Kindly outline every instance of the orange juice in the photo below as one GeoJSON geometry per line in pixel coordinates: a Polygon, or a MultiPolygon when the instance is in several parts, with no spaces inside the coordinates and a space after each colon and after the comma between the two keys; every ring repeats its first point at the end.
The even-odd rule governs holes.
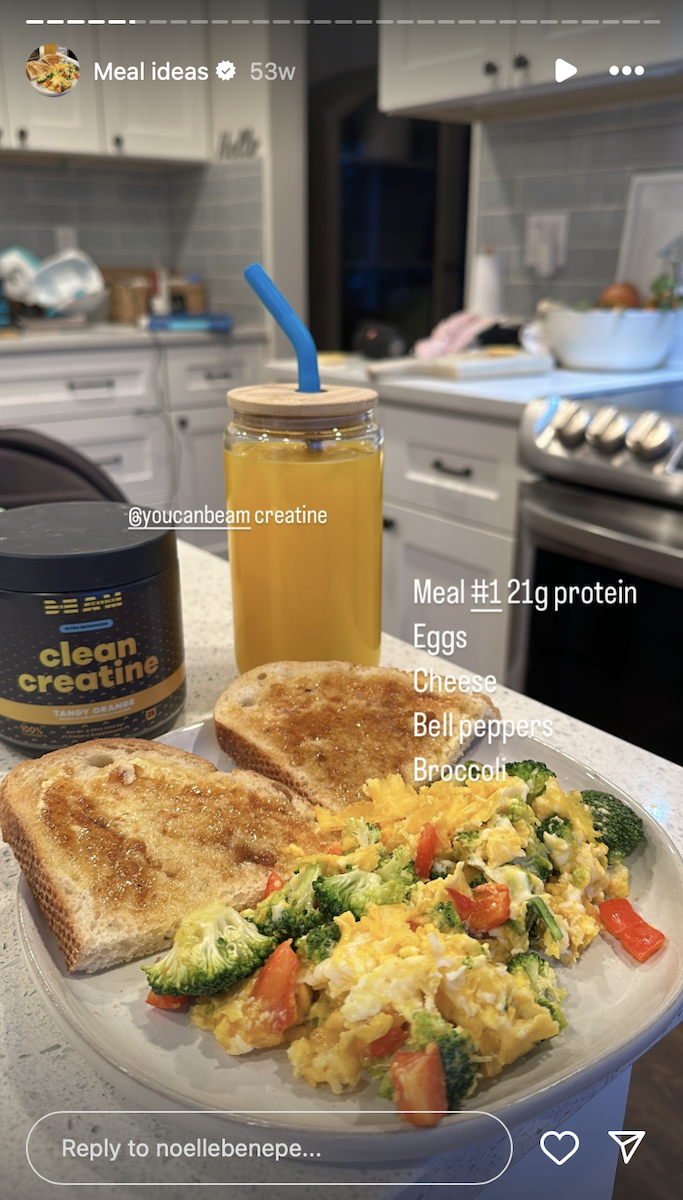
{"type": "Polygon", "coordinates": [[[351,429],[302,434],[298,432],[236,437],[226,437],[225,464],[228,508],[249,512],[249,528],[229,531],[237,666],[241,672],[274,660],[346,660],[372,666],[379,662],[381,622],[382,459],[381,436],[374,423],[359,423],[355,417],[351,429]]]}

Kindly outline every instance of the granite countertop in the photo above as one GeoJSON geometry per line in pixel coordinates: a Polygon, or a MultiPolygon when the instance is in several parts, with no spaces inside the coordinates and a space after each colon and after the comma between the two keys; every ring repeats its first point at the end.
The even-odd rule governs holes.
{"type": "MultiPolygon", "coordinates": [[[[54,1195],[54,1186],[39,1180],[27,1165],[24,1148],[28,1129],[45,1113],[57,1110],[127,1110],[144,1107],[130,1090],[80,1056],[46,1012],[26,967],[18,941],[15,915],[18,868],[8,846],[0,849],[0,1093],[0,1121],[3,1132],[3,1175],[7,1194],[42,1200],[54,1195]]],[[[188,682],[187,704],[181,724],[191,724],[208,718],[218,693],[236,676],[231,621],[229,571],[227,563],[186,543],[179,542],[188,682]]],[[[591,765],[650,809],[683,851],[683,769],[504,688],[499,688],[495,701],[507,718],[554,716],[554,745],[591,765]]],[[[589,1113],[595,1098],[620,1084],[606,1080],[515,1130],[515,1163],[534,1150],[543,1129],[565,1129],[572,1114],[589,1113]]],[[[447,1181],[457,1179],[451,1155],[415,1163],[402,1178],[417,1185],[409,1194],[434,1200],[435,1191],[419,1187],[419,1181],[447,1181]]],[[[382,663],[409,670],[420,664],[453,669],[391,637],[382,638],[382,663]]],[[[165,1188],[167,1200],[214,1200],[214,1188],[165,1188]]],[[[0,776],[21,760],[21,755],[0,744],[0,776]]],[[[381,1193],[385,1200],[403,1191],[388,1167],[382,1177],[394,1183],[381,1193]]],[[[116,1200],[120,1189],[104,1185],[92,1193],[99,1200],[116,1200]]],[[[378,1196],[376,1188],[359,1186],[353,1195],[368,1200],[378,1196]]],[[[150,1192],[132,1185],[126,1191],[131,1200],[143,1200],[150,1192]]],[[[267,1194],[291,1200],[291,1189],[273,1186],[267,1194]]],[[[339,1167],[327,1174],[327,1186],[333,1186],[345,1169],[339,1167]]],[[[618,1123],[603,1128],[619,1128],[624,1110],[610,1118],[618,1123]]],[[[93,1184],[104,1177],[94,1167],[91,1175],[93,1184]]],[[[469,1196],[479,1195],[479,1187],[469,1187],[469,1196]]]]}
{"type": "MultiPolygon", "coordinates": [[[[348,354],[344,363],[333,367],[320,364],[320,376],[323,383],[351,386],[364,385],[377,391],[380,401],[415,407],[423,407],[484,417],[517,424],[527,403],[534,398],[554,393],[571,396],[620,392],[636,388],[653,388],[666,383],[683,382],[683,368],[636,372],[587,372],[558,369],[542,374],[501,378],[460,380],[411,375],[388,375],[374,379],[367,374],[368,361],[359,355],[348,354]]],[[[266,378],[275,381],[289,382],[297,378],[296,360],[276,359],[265,363],[266,378]]]]}
{"type": "Polygon", "coordinates": [[[143,330],[121,323],[102,323],[79,329],[55,331],[27,331],[15,336],[0,336],[0,356],[89,350],[102,350],[140,348],[160,345],[165,347],[193,345],[199,346],[219,343],[234,344],[267,341],[267,332],[263,327],[235,327],[228,334],[191,331],[155,331],[143,330]]]}

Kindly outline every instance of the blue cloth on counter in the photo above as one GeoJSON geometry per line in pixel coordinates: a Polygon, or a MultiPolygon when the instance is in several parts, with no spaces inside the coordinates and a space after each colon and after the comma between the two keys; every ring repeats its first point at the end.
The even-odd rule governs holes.
{"type": "Polygon", "coordinates": [[[232,318],[229,314],[174,314],[150,316],[148,327],[150,331],[194,331],[227,332],[231,329],[233,323],[232,318]]]}

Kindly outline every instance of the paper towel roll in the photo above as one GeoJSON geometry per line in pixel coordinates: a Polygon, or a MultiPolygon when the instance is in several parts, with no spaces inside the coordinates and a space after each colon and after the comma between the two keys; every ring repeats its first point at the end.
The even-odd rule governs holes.
{"type": "Polygon", "coordinates": [[[503,277],[502,264],[499,256],[492,252],[476,253],[473,261],[468,310],[481,316],[494,317],[501,316],[504,312],[503,277]]]}

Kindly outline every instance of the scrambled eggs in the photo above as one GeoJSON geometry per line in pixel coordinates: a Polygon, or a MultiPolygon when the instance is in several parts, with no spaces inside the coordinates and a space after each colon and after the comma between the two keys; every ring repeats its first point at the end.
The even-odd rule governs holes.
{"type": "MultiPolygon", "coordinates": [[[[285,1042],[294,1074],[315,1086],[326,1083],[336,1094],[357,1085],[364,1069],[383,1079],[379,1094],[394,1095],[399,1077],[390,1071],[393,1048],[420,1048],[420,1029],[431,1019],[444,1065],[448,1100],[469,1094],[476,1076],[492,1077],[539,1044],[555,1037],[566,1024],[559,1008],[564,995],[545,956],[571,965],[600,931],[598,901],[628,895],[628,870],[620,863],[609,865],[606,844],[598,838],[580,793],[564,793],[553,776],[529,802],[529,789],[523,779],[473,780],[461,785],[440,781],[417,792],[396,775],[366,783],[367,800],[349,807],[341,815],[318,809],[320,828],[341,841],[330,853],[297,858],[293,870],[308,873],[316,899],[309,912],[311,934],[297,937],[291,907],[288,943],[297,951],[296,1016],[286,1028],[274,1034],[255,988],[267,965],[223,994],[201,998],[191,1013],[196,1024],[215,1033],[222,1046],[233,1056],[285,1042]],[[480,929],[475,923],[476,905],[483,895],[505,906],[480,929]],[[476,1063],[458,1091],[454,1046],[476,1063]],[[427,828],[432,848],[427,876],[416,878],[427,828]],[[351,897],[345,909],[340,897],[347,884],[351,897]]],[[[244,916],[265,932],[264,920],[277,921],[289,904],[286,884],[277,907],[268,899],[244,916]]]]}

